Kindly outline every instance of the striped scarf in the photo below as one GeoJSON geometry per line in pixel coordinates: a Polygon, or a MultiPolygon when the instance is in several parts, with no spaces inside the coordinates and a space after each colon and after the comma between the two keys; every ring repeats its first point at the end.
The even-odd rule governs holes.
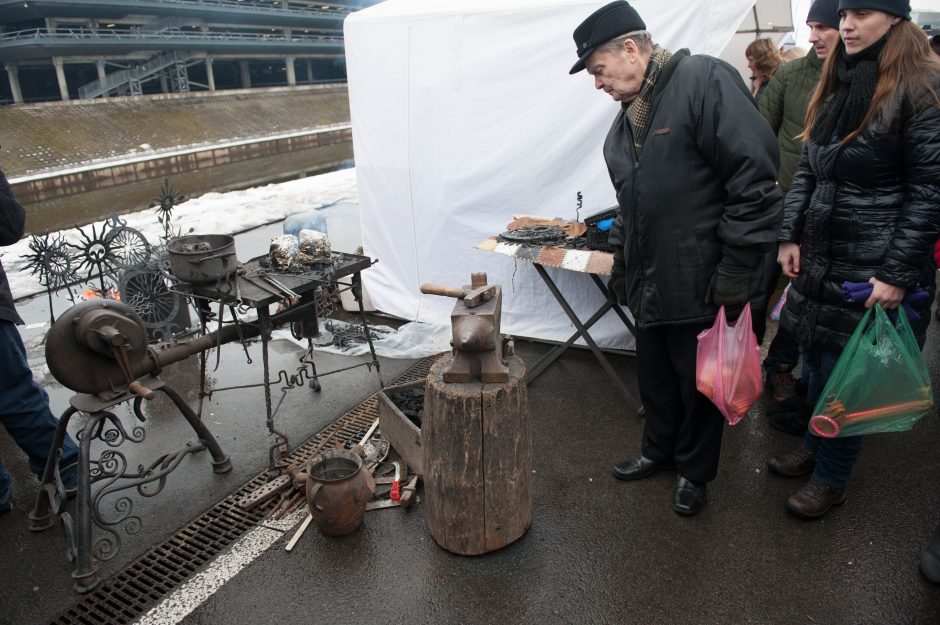
{"type": "Polygon", "coordinates": [[[626,115],[633,127],[634,144],[638,155],[640,153],[648,131],[648,115],[652,104],[654,88],[663,68],[672,56],[672,52],[664,49],[656,43],[653,49],[639,95],[626,107],[626,115]]]}

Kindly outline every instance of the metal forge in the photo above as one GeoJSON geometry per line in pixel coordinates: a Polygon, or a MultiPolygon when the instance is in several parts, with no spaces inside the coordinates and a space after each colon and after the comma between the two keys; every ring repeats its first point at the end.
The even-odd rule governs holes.
{"type": "MultiPolygon", "coordinates": [[[[284,469],[277,460],[287,453],[287,439],[274,428],[267,346],[274,328],[292,323],[296,334],[309,339],[297,373],[280,372],[277,378],[283,391],[307,384],[316,391],[320,390],[319,377],[346,370],[352,367],[317,374],[312,358],[312,338],[319,334],[315,290],[344,276],[353,276],[352,290],[360,305],[360,317],[366,324],[359,289],[361,269],[372,265],[366,257],[334,252],[334,262],[318,270],[278,275],[273,287],[261,288],[256,284],[265,273],[258,258],[241,265],[237,273],[221,278],[214,284],[176,286],[199,302],[219,302],[219,329],[190,340],[149,346],[145,323],[129,306],[113,300],[95,300],[78,304],[59,317],[47,336],[46,357],[52,375],[63,385],[76,392],[60,419],[35,506],[29,517],[31,531],[47,530],[59,518],[64,529],[69,560],[74,563],[73,586],[77,592],[88,592],[100,584],[96,561],[112,558],[120,548],[118,527],[135,534],[142,524],[129,497],[121,495],[114,504],[117,517],[104,514],[104,497],[135,488],[140,496],[153,497],[162,491],[168,476],[187,455],[208,450],[213,473],[229,473],[232,464],[196,411],[189,407],[179,393],[158,376],[165,367],[199,354],[201,363],[201,397],[205,395],[205,353],[228,342],[261,338],[264,376],[263,385],[268,429],[275,441],[271,451],[271,468],[284,469]],[[195,433],[197,439],[134,470],[118,447],[126,442],[142,443],[146,431],[139,423],[127,428],[111,409],[125,402],[132,402],[133,415],[143,424],[142,401],[153,399],[158,391],[169,398],[195,433]],[[60,451],[72,416],[80,412],[89,415],[77,436],[79,447],[75,512],[66,511],[67,494],[61,478],[60,451]],[[254,322],[239,321],[234,307],[255,307],[259,318],[254,322]],[[232,309],[233,321],[224,326],[220,318],[226,304],[232,309]],[[93,439],[102,442],[104,450],[98,458],[91,458],[93,439]],[[283,311],[271,316],[268,306],[281,300],[283,311]],[[93,540],[95,526],[105,534],[93,540]]],[[[371,361],[352,366],[379,366],[370,338],[371,361]]]]}

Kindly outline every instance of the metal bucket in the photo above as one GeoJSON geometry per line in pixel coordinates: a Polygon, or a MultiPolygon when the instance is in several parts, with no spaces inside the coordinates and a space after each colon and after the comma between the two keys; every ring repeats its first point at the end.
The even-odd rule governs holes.
{"type": "Polygon", "coordinates": [[[238,265],[235,251],[234,238],[229,235],[211,234],[209,235],[187,235],[172,239],[167,245],[171,271],[175,277],[182,281],[198,285],[213,284],[230,278],[235,275],[238,265]]]}
{"type": "Polygon", "coordinates": [[[366,506],[373,493],[375,486],[371,473],[363,469],[361,458],[354,453],[346,450],[328,450],[312,458],[307,465],[306,499],[313,519],[323,535],[334,536],[342,536],[354,532],[362,523],[366,506]]]}

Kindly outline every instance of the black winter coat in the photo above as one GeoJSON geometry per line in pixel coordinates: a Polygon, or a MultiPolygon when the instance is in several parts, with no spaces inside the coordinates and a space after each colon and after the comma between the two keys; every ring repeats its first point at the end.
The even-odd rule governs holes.
{"type": "Polygon", "coordinates": [[[641,327],[713,321],[718,310],[707,298],[708,285],[726,245],[747,249],[755,260],[750,292],[753,298],[762,299],[760,263],[774,245],[782,207],[782,195],[776,185],[778,144],[737,71],[723,61],[704,55],[689,56],[684,49],[676,53],[662,71],[655,88],[649,116],[649,130],[638,159],[631,126],[623,107],[607,136],[604,153],[620,207],[610,235],[610,243],[624,247],[627,304],[641,327]]]}
{"type": "MultiPolygon", "coordinates": [[[[24,233],[25,221],[25,211],[16,199],[12,192],[4,174],[0,170],[0,246],[12,245],[18,241],[24,233]]],[[[17,323],[23,323],[16,312],[10,288],[1,263],[0,265],[0,320],[17,323]]]]}
{"type": "Polygon", "coordinates": [[[844,347],[865,312],[864,302],[849,304],[844,301],[841,286],[844,281],[867,282],[872,276],[889,284],[909,290],[924,288],[932,295],[915,309],[922,319],[910,321],[922,345],[930,315],[936,268],[932,252],[940,230],[940,111],[923,96],[914,105],[898,96],[888,121],[875,121],[844,148],[835,136],[823,146],[811,139],[807,141],[785,204],[785,216],[778,240],[801,243],[800,276],[793,282],[781,321],[803,344],[838,352],[844,347]]]}

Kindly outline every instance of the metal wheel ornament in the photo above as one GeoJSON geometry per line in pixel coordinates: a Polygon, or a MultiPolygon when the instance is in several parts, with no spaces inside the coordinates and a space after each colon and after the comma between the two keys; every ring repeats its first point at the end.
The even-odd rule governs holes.
{"type": "Polygon", "coordinates": [[[164,333],[175,321],[180,309],[180,297],[168,290],[162,275],[158,272],[147,269],[140,268],[127,270],[122,274],[119,288],[123,302],[130,306],[141,317],[147,330],[154,334],[164,333]]]}
{"type": "Polygon", "coordinates": [[[128,269],[144,265],[149,261],[151,254],[151,247],[141,232],[126,226],[120,226],[110,231],[107,236],[107,246],[113,258],[111,265],[118,269],[128,269]]]}

